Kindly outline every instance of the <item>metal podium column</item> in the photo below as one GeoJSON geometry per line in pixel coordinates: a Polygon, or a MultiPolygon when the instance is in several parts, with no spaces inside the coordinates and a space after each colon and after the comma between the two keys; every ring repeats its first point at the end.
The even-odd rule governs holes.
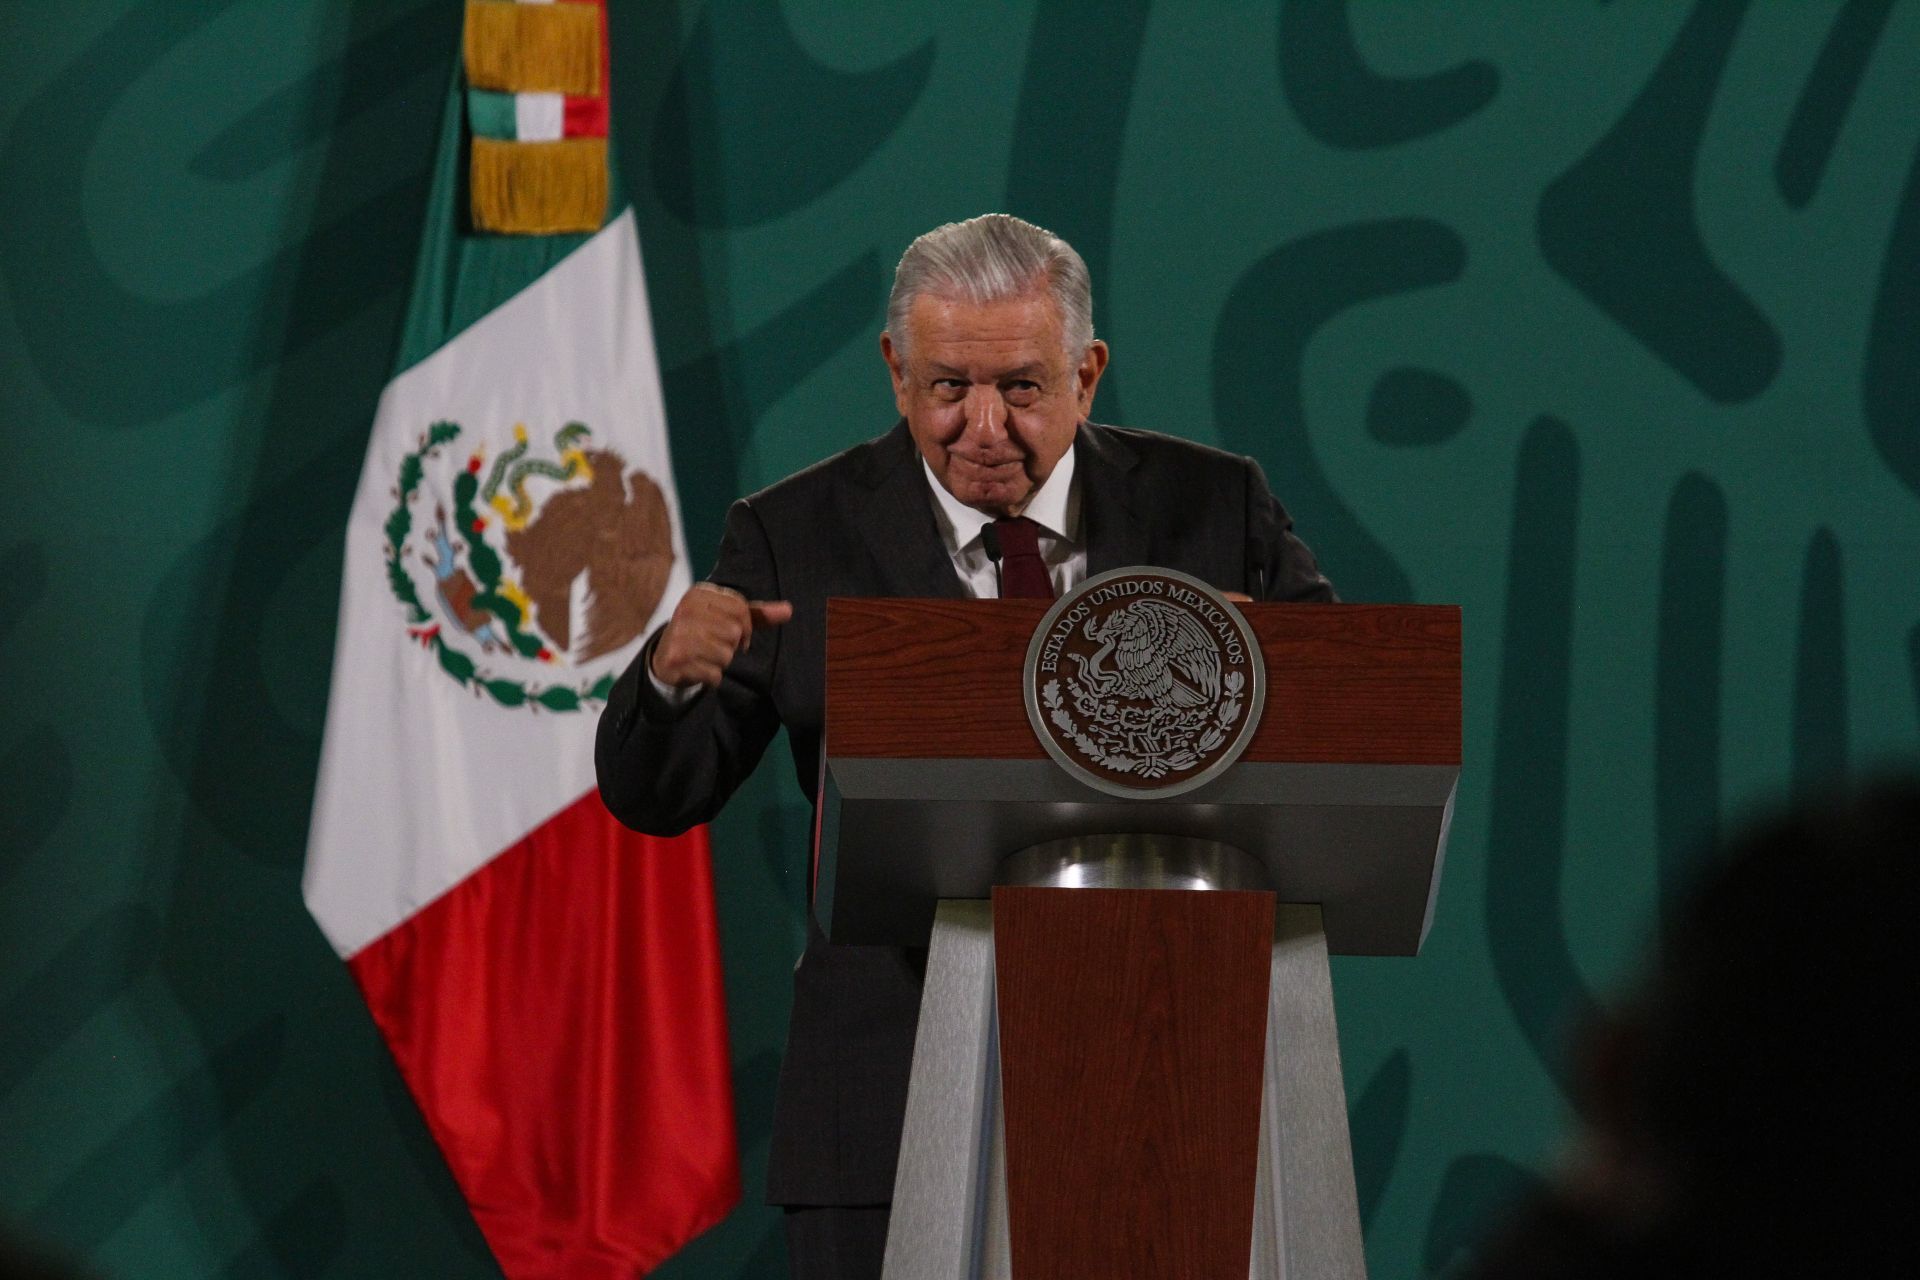
{"type": "Polygon", "coordinates": [[[1271,969],[1250,1275],[1258,1280],[1364,1280],[1366,1273],[1326,941],[1318,905],[1278,905],[1271,969]]]}
{"type": "Polygon", "coordinates": [[[938,904],[931,938],[883,1271],[884,1280],[1008,1280],[1010,1269],[1003,1126],[994,1010],[995,978],[991,908],[989,902],[945,900],[938,904]]]}

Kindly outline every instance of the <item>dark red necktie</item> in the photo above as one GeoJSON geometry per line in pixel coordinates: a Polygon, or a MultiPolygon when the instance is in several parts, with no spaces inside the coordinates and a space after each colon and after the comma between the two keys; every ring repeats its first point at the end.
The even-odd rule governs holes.
{"type": "Polygon", "coordinates": [[[1023,516],[993,521],[1002,553],[1000,568],[1001,598],[1053,599],[1055,594],[1048,570],[1040,554],[1038,540],[1040,526],[1023,516]]]}

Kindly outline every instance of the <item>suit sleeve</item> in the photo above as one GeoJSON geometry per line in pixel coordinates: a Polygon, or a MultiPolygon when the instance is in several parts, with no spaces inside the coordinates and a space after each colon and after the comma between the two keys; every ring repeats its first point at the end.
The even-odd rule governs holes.
{"type": "MultiPolygon", "coordinates": [[[[616,683],[598,722],[595,758],[600,793],[609,810],[626,825],[651,835],[674,835],[713,818],[756,765],[780,724],[772,693],[780,646],[780,628],[757,630],[747,650],[732,661],[717,688],[705,690],[680,707],[669,705],[650,681],[647,668],[661,635],[657,629],[616,683]]],[[[729,509],[718,558],[708,580],[752,599],[782,599],[773,551],[756,511],[743,499],[729,509]]]]}
{"type": "Polygon", "coordinates": [[[1247,565],[1249,579],[1247,591],[1257,599],[1281,602],[1338,602],[1338,597],[1327,577],[1321,572],[1311,549],[1292,532],[1292,521],[1282,504],[1275,498],[1258,463],[1249,457],[1246,461],[1248,529],[1247,565]]]}

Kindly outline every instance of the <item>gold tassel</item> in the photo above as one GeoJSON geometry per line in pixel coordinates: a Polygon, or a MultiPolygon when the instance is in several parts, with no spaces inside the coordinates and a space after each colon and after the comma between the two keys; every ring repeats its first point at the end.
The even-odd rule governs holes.
{"type": "Polygon", "coordinates": [[[472,218],[476,230],[501,233],[550,234],[599,231],[604,221],[608,197],[607,144],[605,138],[580,138],[533,142],[512,142],[475,136],[472,140],[470,176],[472,218]]]}
{"type": "Polygon", "coordinates": [[[507,0],[468,0],[465,17],[464,54],[468,83],[475,88],[508,92],[551,92],[594,97],[601,92],[600,12],[597,5],[569,3],[525,4],[507,0]]]}

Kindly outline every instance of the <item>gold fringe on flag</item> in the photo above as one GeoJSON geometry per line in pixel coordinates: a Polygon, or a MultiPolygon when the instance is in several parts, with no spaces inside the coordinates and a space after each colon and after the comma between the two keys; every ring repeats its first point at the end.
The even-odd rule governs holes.
{"type": "Polygon", "coordinates": [[[601,91],[601,34],[599,5],[571,3],[520,4],[513,0],[468,0],[465,12],[464,55],[467,78],[471,87],[508,92],[553,92],[596,97],[601,91]]]}
{"type": "Polygon", "coordinates": [[[477,231],[523,234],[597,233],[604,221],[608,197],[607,143],[605,138],[580,138],[520,143],[475,136],[472,140],[470,175],[472,221],[477,231]]]}

